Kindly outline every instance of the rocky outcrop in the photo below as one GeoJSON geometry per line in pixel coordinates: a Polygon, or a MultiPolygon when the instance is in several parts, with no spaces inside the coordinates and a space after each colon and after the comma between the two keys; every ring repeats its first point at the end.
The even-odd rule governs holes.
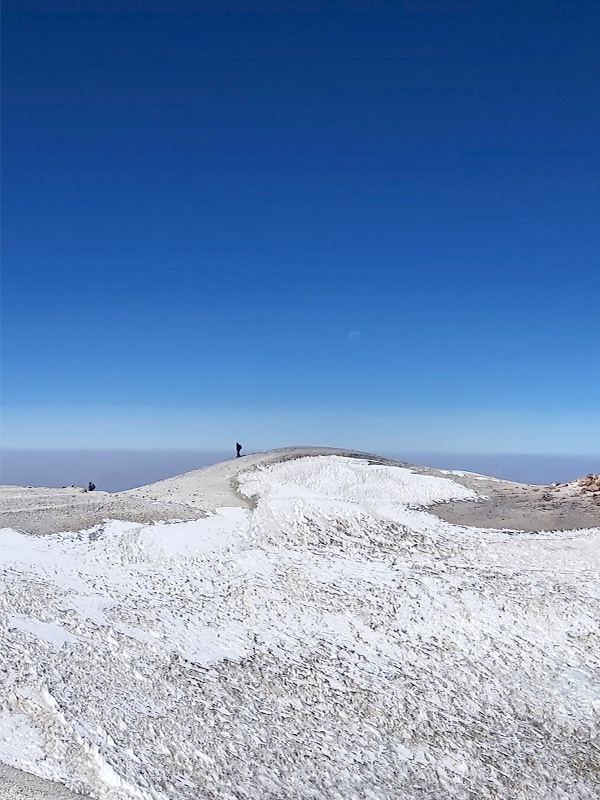
{"type": "Polygon", "coordinates": [[[600,474],[589,474],[576,480],[577,485],[581,488],[582,491],[593,493],[600,492],[600,474]]]}

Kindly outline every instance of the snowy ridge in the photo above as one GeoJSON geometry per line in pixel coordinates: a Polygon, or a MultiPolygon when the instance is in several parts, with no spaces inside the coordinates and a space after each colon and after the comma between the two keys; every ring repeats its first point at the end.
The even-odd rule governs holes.
{"type": "Polygon", "coordinates": [[[113,521],[84,533],[31,537],[4,528],[0,533],[1,635],[0,761],[52,778],[93,797],[115,800],[201,800],[205,798],[487,798],[535,800],[597,798],[600,762],[597,734],[600,708],[600,528],[544,536],[456,527],[425,511],[433,502],[474,499],[476,493],[451,480],[347,458],[331,457],[298,458],[240,474],[239,491],[255,500],[256,509],[226,508],[203,520],[145,525],[113,521]]]}

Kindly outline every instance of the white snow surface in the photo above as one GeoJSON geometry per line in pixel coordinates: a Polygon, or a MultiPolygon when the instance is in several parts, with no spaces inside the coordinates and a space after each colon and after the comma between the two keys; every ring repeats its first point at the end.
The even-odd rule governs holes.
{"type": "Polygon", "coordinates": [[[600,710],[600,528],[544,534],[456,527],[425,511],[434,502],[476,499],[475,493],[451,480],[332,455],[296,459],[241,473],[239,491],[255,500],[255,509],[225,508],[203,520],[147,525],[113,521],[81,533],[34,537],[8,529],[0,530],[0,676],[0,761],[58,781],[88,796],[113,800],[190,800],[248,798],[341,798],[555,800],[598,797],[600,784],[599,714],[600,710]]]}
{"type": "Polygon", "coordinates": [[[454,475],[460,477],[468,477],[472,479],[484,481],[499,482],[501,483],[508,482],[498,478],[482,475],[468,471],[458,470],[451,470],[441,469],[440,472],[447,475],[454,475]]]}

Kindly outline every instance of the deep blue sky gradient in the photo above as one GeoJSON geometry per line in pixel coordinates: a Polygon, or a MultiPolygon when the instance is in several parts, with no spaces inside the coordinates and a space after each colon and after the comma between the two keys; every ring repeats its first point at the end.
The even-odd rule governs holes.
{"type": "MultiPolygon", "coordinates": [[[[23,1],[4,4],[3,399],[7,412],[4,436],[10,446],[61,446],[56,419],[68,420],[72,409],[93,405],[103,431],[115,419],[111,446],[130,446],[180,446],[159,423],[186,409],[202,414],[302,413],[288,440],[314,442],[319,414],[362,414],[361,446],[368,446],[368,425],[386,427],[390,449],[401,450],[404,436],[393,420],[418,413],[426,449],[437,449],[428,436],[428,416],[507,413],[506,446],[517,452],[556,450],[556,426],[563,426],[562,452],[582,452],[580,419],[599,420],[600,182],[600,6],[595,2],[478,2],[467,0],[386,2],[224,3],[44,3],[23,1]],[[152,409],[153,424],[134,441],[114,407],[152,409]],[[535,445],[522,439],[516,420],[541,419],[535,445]]],[[[262,415],[251,435],[254,445],[268,444],[268,426],[262,415]]],[[[313,443],[355,445],[352,422],[330,441],[313,443]]],[[[67,446],[103,446],[90,421],[89,433],[67,446]]],[[[220,447],[219,442],[190,431],[190,447],[220,447]]],[[[463,438],[445,446],[466,452],[475,447],[463,438]]],[[[477,448],[486,448],[485,429],[479,426],[477,448]]],[[[600,431],[589,430],[596,450],[600,454],[600,431]]]]}

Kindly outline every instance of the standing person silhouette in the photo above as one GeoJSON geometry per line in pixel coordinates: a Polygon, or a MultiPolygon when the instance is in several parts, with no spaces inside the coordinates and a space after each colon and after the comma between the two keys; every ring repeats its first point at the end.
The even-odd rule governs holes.
{"type": "Polygon", "coordinates": [[[241,455],[242,446],[240,443],[236,443],[236,456],[238,459],[241,455]]]}

